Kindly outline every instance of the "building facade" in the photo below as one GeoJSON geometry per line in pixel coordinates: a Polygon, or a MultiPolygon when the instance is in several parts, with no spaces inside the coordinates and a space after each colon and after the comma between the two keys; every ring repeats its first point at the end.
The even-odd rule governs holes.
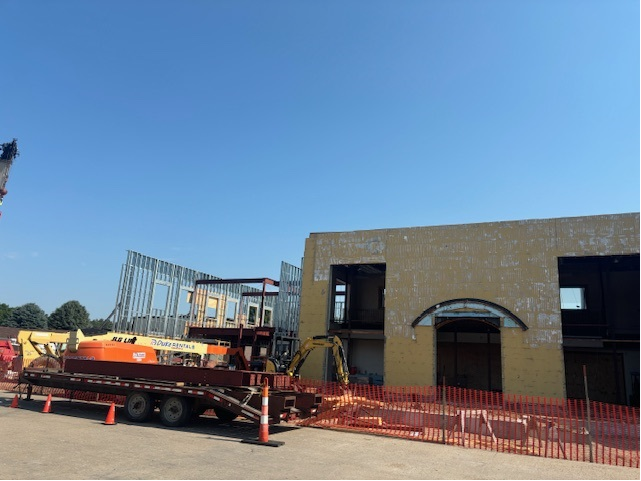
{"type": "MultiPolygon", "coordinates": [[[[390,385],[433,385],[442,383],[475,389],[552,397],[583,397],[583,369],[585,365],[592,398],[600,401],[639,405],[639,213],[596,216],[310,234],[305,243],[299,331],[301,338],[322,334],[337,334],[344,342],[354,381],[390,385]]],[[[312,352],[301,374],[316,379],[331,379],[331,359],[322,352],[312,352]]]]}

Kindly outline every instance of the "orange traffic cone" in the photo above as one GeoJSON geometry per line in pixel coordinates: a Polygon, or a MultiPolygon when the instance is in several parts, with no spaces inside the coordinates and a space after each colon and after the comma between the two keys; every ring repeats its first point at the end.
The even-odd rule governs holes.
{"type": "Polygon", "coordinates": [[[49,394],[45,403],[42,413],[51,413],[51,401],[52,397],[51,394],[49,394]]]}
{"type": "Polygon", "coordinates": [[[106,425],[114,425],[116,424],[115,419],[115,403],[112,402],[109,409],[107,416],[104,423],[106,425]]]}
{"type": "Polygon", "coordinates": [[[269,426],[268,422],[269,414],[268,400],[269,396],[269,387],[268,380],[264,379],[262,392],[261,419],[260,417],[259,434],[258,441],[262,443],[269,443],[269,426]]]}
{"type": "Polygon", "coordinates": [[[243,440],[240,442],[277,447],[283,445],[284,441],[269,441],[269,387],[268,380],[266,377],[263,381],[262,397],[261,402],[261,412],[259,430],[259,435],[258,439],[249,439],[243,440]]]}
{"type": "Polygon", "coordinates": [[[15,395],[15,396],[12,402],[10,407],[13,408],[18,408],[18,395],[15,395]]]}

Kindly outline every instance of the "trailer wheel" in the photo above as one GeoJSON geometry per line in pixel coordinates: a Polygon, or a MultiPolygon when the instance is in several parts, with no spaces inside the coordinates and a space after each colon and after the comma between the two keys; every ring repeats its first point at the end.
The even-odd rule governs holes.
{"type": "Polygon", "coordinates": [[[230,422],[237,418],[238,416],[239,415],[223,408],[218,407],[214,407],[213,409],[216,416],[221,422],[230,422]]]}
{"type": "Polygon", "coordinates": [[[191,402],[187,398],[179,396],[170,396],[163,399],[160,408],[160,419],[163,425],[170,427],[177,427],[185,425],[189,420],[191,416],[191,402]]]}
{"type": "Polygon", "coordinates": [[[128,419],[134,422],[145,422],[150,419],[154,408],[154,402],[149,394],[142,392],[132,392],[127,395],[125,403],[125,412],[128,419]]]}

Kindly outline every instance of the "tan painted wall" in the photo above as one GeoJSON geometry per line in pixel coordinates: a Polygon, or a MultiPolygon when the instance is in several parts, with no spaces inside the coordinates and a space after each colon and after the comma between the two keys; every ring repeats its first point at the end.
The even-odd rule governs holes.
{"type": "MultiPolygon", "coordinates": [[[[561,256],[583,256],[639,253],[639,213],[460,225],[312,234],[306,241],[303,268],[300,333],[301,338],[325,333],[330,290],[329,277],[331,264],[386,263],[385,362],[385,385],[414,385],[435,384],[435,332],[433,326],[411,326],[412,322],[426,309],[438,303],[457,298],[479,298],[502,306],[517,316],[530,328],[526,331],[516,328],[501,327],[503,392],[564,398],[565,390],[557,258],[561,256]]],[[[302,375],[319,379],[323,376],[324,352],[313,352],[303,368],[302,375]]]]}

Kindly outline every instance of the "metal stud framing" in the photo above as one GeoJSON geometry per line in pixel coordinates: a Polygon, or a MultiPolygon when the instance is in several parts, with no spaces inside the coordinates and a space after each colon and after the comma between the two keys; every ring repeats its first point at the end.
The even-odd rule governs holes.
{"type": "Polygon", "coordinates": [[[194,287],[197,280],[221,280],[221,278],[154,258],[129,250],[126,262],[122,267],[114,315],[114,326],[117,331],[143,335],[150,335],[177,338],[184,337],[188,323],[201,327],[238,327],[241,323],[246,327],[251,327],[250,307],[263,306],[264,310],[256,317],[262,321],[266,309],[271,311],[271,324],[275,329],[277,335],[297,336],[300,304],[301,269],[285,262],[281,264],[280,290],[263,297],[262,301],[254,302],[248,293],[262,293],[259,289],[241,284],[225,284],[199,285],[194,296],[194,287]],[[230,318],[227,305],[236,302],[236,306],[230,318]],[[211,304],[216,306],[212,314],[208,316],[208,308],[211,304]],[[192,311],[192,300],[195,304],[192,311]]]}

